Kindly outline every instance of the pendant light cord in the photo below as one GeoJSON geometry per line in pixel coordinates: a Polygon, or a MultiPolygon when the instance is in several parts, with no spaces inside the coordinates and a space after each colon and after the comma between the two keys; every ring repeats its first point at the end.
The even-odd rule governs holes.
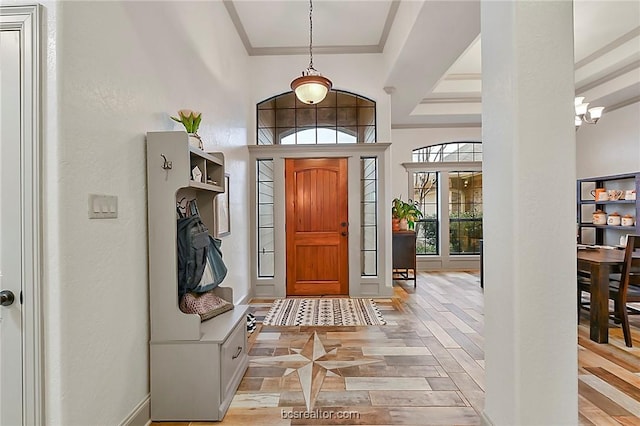
{"type": "Polygon", "coordinates": [[[310,23],[309,28],[310,28],[309,37],[309,48],[310,58],[309,69],[314,70],[313,63],[312,41],[313,39],[313,24],[312,15],[313,9],[312,0],[310,0],[309,19],[310,23]]]}

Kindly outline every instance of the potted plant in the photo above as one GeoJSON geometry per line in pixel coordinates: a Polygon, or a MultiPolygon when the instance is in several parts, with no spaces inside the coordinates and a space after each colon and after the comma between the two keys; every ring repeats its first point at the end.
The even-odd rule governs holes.
{"type": "Polygon", "coordinates": [[[424,216],[418,207],[418,203],[409,199],[408,202],[404,202],[401,198],[395,198],[392,202],[392,230],[401,230],[414,229],[415,221],[424,216]]]}
{"type": "Polygon", "coordinates": [[[181,123],[185,128],[189,136],[190,144],[199,148],[203,149],[202,141],[200,137],[197,133],[201,120],[201,114],[202,113],[186,109],[182,109],[178,111],[179,118],[171,116],[170,118],[175,121],[181,123]]]}

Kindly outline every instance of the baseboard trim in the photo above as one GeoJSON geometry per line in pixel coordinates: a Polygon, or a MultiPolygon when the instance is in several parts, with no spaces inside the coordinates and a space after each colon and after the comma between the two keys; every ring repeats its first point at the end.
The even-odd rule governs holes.
{"type": "Polygon", "coordinates": [[[120,424],[120,426],[146,426],[150,425],[151,421],[150,414],[150,394],[147,394],[143,399],[132,411],[120,424]]]}
{"type": "Polygon", "coordinates": [[[486,426],[493,426],[494,424],[490,419],[484,410],[483,410],[481,414],[481,425],[486,426]]]}
{"type": "Polygon", "coordinates": [[[245,296],[240,299],[237,304],[240,305],[248,304],[250,299],[249,298],[249,294],[245,294],[245,296]]]}

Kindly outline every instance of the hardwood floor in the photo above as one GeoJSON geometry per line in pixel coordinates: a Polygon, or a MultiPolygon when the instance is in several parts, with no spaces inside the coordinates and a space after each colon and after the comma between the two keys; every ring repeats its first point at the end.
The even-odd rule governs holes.
{"type": "Polygon", "coordinates": [[[579,397],[579,419],[581,425],[640,425],[640,315],[630,316],[631,330],[633,341],[633,348],[626,348],[621,328],[610,323],[609,344],[599,344],[589,340],[589,331],[588,312],[582,311],[578,330],[578,357],[579,369],[578,373],[579,397]]]}
{"type": "MultiPolygon", "coordinates": [[[[375,425],[478,425],[484,402],[483,299],[477,274],[461,272],[419,274],[416,290],[410,282],[394,286],[396,298],[390,299],[375,299],[389,325],[362,327],[260,327],[250,337],[250,364],[230,407],[221,425],[320,425],[324,424],[375,425]],[[321,418],[288,418],[306,412],[321,418]],[[311,398],[315,405],[309,411],[306,404],[311,398]],[[300,354],[305,355],[304,363],[300,361],[300,354]],[[313,365],[304,371],[303,365],[313,365]]],[[[588,318],[584,312],[579,327],[579,418],[582,425],[640,425],[640,316],[632,317],[633,349],[625,348],[620,327],[612,326],[609,344],[603,345],[589,341],[588,318]]],[[[253,300],[252,307],[259,322],[271,305],[270,300],[253,300]]],[[[191,425],[206,425],[192,421],[191,425]]],[[[184,426],[190,423],[173,423],[184,426]]]]}

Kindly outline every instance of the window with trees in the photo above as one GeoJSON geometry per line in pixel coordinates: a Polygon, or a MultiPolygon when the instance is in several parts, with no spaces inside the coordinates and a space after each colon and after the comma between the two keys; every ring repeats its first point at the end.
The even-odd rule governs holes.
{"type": "Polygon", "coordinates": [[[450,254],[454,255],[463,254],[480,254],[479,242],[482,237],[482,172],[457,172],[448,172],[449,178],[449,212],[450,254]]]}
{"type": "Polygon", "coordinates": [[[416,254],[428,255],[453,256],[479,254],[479,247],[482,236],[482,173],[481,169],[482,151],[481,142],[465,141],[446,143],[424,147],[413,150],[413,163],[405,165],[410,173],[410,197],[419,204],[424,216],[416,224],[417,240],[416,254]]]}

